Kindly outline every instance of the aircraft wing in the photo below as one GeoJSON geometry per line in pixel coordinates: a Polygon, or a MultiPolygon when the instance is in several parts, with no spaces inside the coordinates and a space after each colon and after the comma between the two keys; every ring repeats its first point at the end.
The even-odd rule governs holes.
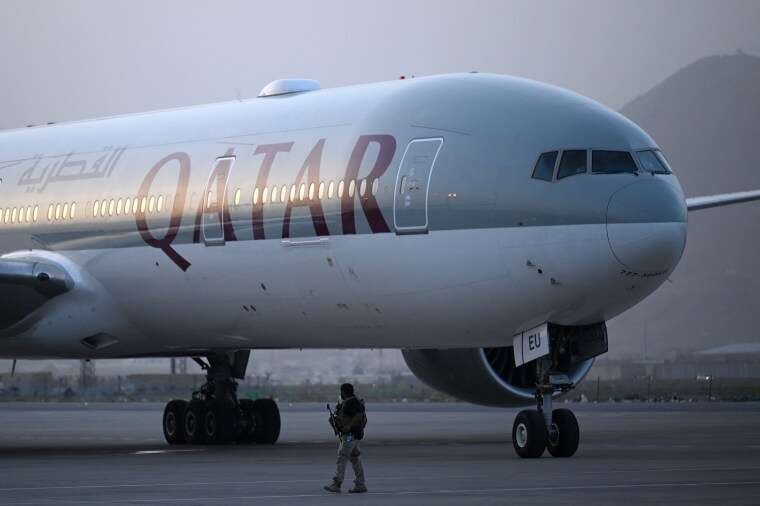
{"type": "Polygon", "coordinates": [[[25,318],[49,300],[71,290],[74,284],[68,273],[58,265],[31,258],[0,258],[0,329],[7,329],[25,318]]]}
{"type": "Polygon", "coordinates": [[[688,210],[691,211],[735,204],[757,200],[760,200],[760,190],[749,191],[715,195],[687,198],[686,201],[688,210]]]}

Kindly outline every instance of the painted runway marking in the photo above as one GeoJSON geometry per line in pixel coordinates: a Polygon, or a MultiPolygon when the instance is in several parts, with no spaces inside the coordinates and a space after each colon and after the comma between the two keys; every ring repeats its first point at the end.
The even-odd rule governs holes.
{"type": "MultiPolygon", "coordinates": [[[[316,483],[325,481],[323,477],[318,479],[299,479],[277,480],[236,481],[190,482],[152,483],[142,483],[99,485],[65,485],[53,486],[0,488],[0,492],[27,491],[27,492],[53,490],[115,489],[124,488],[180,487],[219,485],[255,485],[278,484],[307,483],[316,483]]],[[[374,477],[373,481],[396,481],[408,480],[409,476],[397,476],[393,477],[374,477]]],[[[471,475],[466,476],[447,476],[446,479],[454,479],[467,480],[476,479],[482,476],[471,475]]],[[[415,476],[415,480],[440,480],[440,475],[426,477],[424,476],[415,476]]]]}
{"type": "Polygon", "coordinates": [[[175,449],[153,450],[148,450],[136,451],[131,454],[135,455],[141,455],[164,454],[176,453],[197,452],[201,452],[206,450],[199,448],[197,449],[175,449]]]}
{"type": "MultiPolygon", "coordinates": [[[[627,484],[531,487],[520,487],[468,489],[437,489],[387,492],[367,492],[366,496],[387,496],[442,495],[475,495],[502,493],[531,492],[593,491],[639,489],[710,487],[733,486],[760,486],[760,481],[727,481],[725,482],[678,482],[627,484]]],[[[327,493],[310,493],[306,494],[290,494],[270,495],[176,498],[124,499],[117,501],[125,503],[172,503],[195,502],[228,502],[232,500],[256,500],[299,499],[325,497],[332,497],[327,493]]],[[[85,501],[77,500],[78,503],[98,504],[102,501],[85,501]]],[[[6,504],[25,505],[40,503],[22,502],[6,504]]]]}

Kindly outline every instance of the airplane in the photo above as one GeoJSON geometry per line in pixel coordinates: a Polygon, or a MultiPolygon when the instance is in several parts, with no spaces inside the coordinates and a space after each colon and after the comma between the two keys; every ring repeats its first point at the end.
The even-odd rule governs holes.
{"type": "Polygon", "coordinates": [[[174,399],[164,406],[163,431],[168,444],[233,443],[275,444],[280,434],[280,413],[273,399],[237,399],[236,380],[244,377],[252,350],[300,348],[400,348],[412,373],[429,386],[467,402],[495,406],[536,405],[517,414],[512,430],[513,447],[520,457],[571,457],[579,447],[579,424],[570,409],[553,409],[553,400],[577,385],[608,346],[606,322],[652,294],[676,268],[686,245],[687,212],[760,199],[760,190],[685,199],[678,180],[656,142],[633,122],[589,98],[548,84],[502,75],[463,73],[325,89],[309,78],[272,81],[254,99],[10,130],[0,134],[0,357],[15,359],[68,358],[191,357],[206,371],[207,382],[187,400],[174,399]]]}

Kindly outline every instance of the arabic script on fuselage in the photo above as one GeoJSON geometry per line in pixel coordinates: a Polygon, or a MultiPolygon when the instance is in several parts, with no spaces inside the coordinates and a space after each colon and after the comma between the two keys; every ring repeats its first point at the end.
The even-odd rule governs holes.
{"type": "Polygon", "coordinates": [[[108,146],[99,152],[84,154],[76,154],[72,153],[53,157],[46,157],[39,155],[23,162],[27,167],[23,171],[19,179],[18,185],[27,187],[27,191],[35,191],[41,193],[51,184],[55,183],[107,178],[112,174],[126,148],[108,146]]]}

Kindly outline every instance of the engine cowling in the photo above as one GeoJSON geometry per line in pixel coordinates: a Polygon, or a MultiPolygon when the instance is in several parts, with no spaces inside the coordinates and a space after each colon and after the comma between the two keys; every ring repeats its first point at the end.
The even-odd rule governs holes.
{"type": "MultiPolygon", "coordinates": [[[[453,349],[428,349],[402,350],[403,356],[409,368],[418,379],[432,388],[467,402],[488,406],[505,407],[532,404],[534,400],[537,360],[515,367],[513,347],[453,349]]],[[[594,356],[607,351],[606,326],[602,323],[594,326],[572,327],[550,326],[550,340],[554,350],[554,370],[565,373],[575,386],[584,379],[593,364],[594,356]]]]}

